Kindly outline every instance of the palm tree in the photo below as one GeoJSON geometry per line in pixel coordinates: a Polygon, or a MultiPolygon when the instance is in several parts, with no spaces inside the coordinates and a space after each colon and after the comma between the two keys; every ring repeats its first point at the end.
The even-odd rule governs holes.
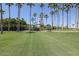
{"type": "Polygon", "coordinates": [[[1,34],[3,34],[3,15],[5,11],[3,11],[2,7],[2,3],[0,3],[0,6],[1,10],[0,11],[1,15],[1,19],[0,24],[1,22],[0,26],[1,24],[1,34]]]}
{"type": "Polygon", "coordinates": [[[60,9],[60,4],[55,4],[56,9],[55,12],[57,16],[57,27],[59,30],[60,21],[60,17],[59,13],[60,9]]]}
{"type": "Polygon", "coordinates": [[[55,12],[55,4],[51,3],[49,3],[48,6],[49,9],[50,7],[50,11],[53,11],[53,8],[55,12]]]}
{"type": "Polygon", "coordinates": [[[16,5],[18,8],[18,13],[17,24],[17,31],[20,31],[20,16],[21,8],[23,4],[24,3],[17,3],[16,5]]]}
{"type": "MultiPolygon", "coordinates": [[[[33,13],[33,15],[35,18],[35,24],[36,24],[36,21],[37,13],[33,13]]],[[[36,25],[34,25],[36,26],[38,25],[36,25]]]]}
{"type": "Polygon", "coordinates": [[[30,23],[29,30],[31,33],[31,18],[32,10],[32,6],[35,6],[35,4],[31,3],[29,3],[26,5],[30,7],[30,23]]]}
{"type": "Polygon", "coordinates": [[[73,4],[71,3],[69,3],[70,7],[70,29],[71,27],[71,19],[72,19],[71,15],[71,11],[73,7],[73,4]]]}
{"type": "Polygon", "coordinates": [[[64,12],[65,8],[64,3],[61,4],[62,8],[61,6],[62,14],[62,27],[61,27],[63,31],[64,23],[64,12]]]}
{"type": "MultiPolygon", "coordinates": [[[[73,3],[72,5],[71,3],[71,8],[75,8],[76,10],[75,21],[75,25],[74,23],[75,29],[75,31],[78,27],[77,26],[78,23],[77,18],[78,15],[76,14],[78,13],[77,8],[78,4],[77,3],[73,3]]],[[[70,8],[70,12],[71,14],[71,10],[70,8]]],[[[73,25],[71,23],[70,23],[70,25],[73,25]]],[[[69,20],[71,21],[71,19],[69,20]]],[[[71,16],[70,15],[70,17],[71,17],[71,16]]],[[[70,26],[70,27],[71,27],[71,26],[70,26]]]]}
{"type": "Polygon", "coordinates": [[[47,21],[48,15],[47,14],[43,16],[46,18],[46,30],[47,28],[47,21]]]}
{"type": "Polygon", "coordinates": [[[68,21],[68,17],[70,6],[68,3],[64,5],[66,6],[66,7],[67,19],[67,30],[68,28],[68,24],[69,26],[68,21]]]}
{"type": "MultiPolygon", "coordinates": [[[[11,5],[12,7],[13,3],[6,3],[6,5],[8,5],[9,16],[9,20],[12,18],[11,17],[11,5]]],[[[8,31],[10,31],[10,21],[9,21],[8,22],[8,31]]]]}
{"type": "Polygon", "coordinates": [[[46,24],[47,26],[47,21],[48,15],[47,14],[43,16],[46,18],[46,24]]]}
{"type": "Polygon", "coordinates": [[[52,27],[51,25],[52,28],[50,29],[53,29],[53,16],[55,12],[53,11],[50,12],[51,16],[51,21],[52,27]]]}
{"type": "Polygon", "coordinates": [[[78,25],[77,27],[78,21],[77,23],[77,18],[78,14],[77,16],[78,13],[77,8],[78,4],[75,3],[74,6],[76,10],[75,22],[75,28],[77,31],[78,25]]]}
{"type": "Polygon", "coordinates": [[[32,30],[34,25],[35,19],[33,16],[31,20],[32,22],[32,26],[31,24],[32,28],[32,30]]]}
{"type": "MultiPolygon", "coordinates": [[[[52,28],[50,29],[53,29],[53,17],[55,9],[55,5],[53,3],[49,3],[48,6],[48,8],[50,8],[51,20],[52,24],[51,22],[52,25],[52,28]],[[53,10],[54,8],[54,12],[53,10]]],[[[54,16],[54,18],[55,18],[55,17],[54,16]]]]}
{"type": "Polygon", "coordinates": [[[38,13],[34,13],[33,15],[35,18],[36,21],[37,14],[38,13]]]}
{"type": "Polygon", "coordinates": [[[35,18],[33,16],[31,20],[32,22],[32,26],[35,20],[35,18]]]}
{"type": "Polygon", "coordinates": [[[41,22],[40,26],[43,25],[43,18],[44,12],[43,14],[43,9],[45,5],[42,3],[40,5],[41,9],[41,11],[40,15],[42,15],[41,18],[40,24],[41,22]]]}
{"type": "MultiPolygon", "coordinates": [[[[53,3],[54,8],[53,6],[54,10],[54,21],[56,21],[56,17],[57,13],[56,15],[57,11],[56,8],[57,10],[57,3],[53,3]]],[[[56,24],[55,25],[56,27],[56,24]]]]}
{"type": "Polygon", "coordinates": [[[77,3],[75,7],[76,7],[76,21],[75,19],[76,23],[76,29],[78,29],[79,25],[79,3],[77,3]]]}
{"type": "MultiPolygon", "coordinates": [[[[55,17],[57,5],[56,3],[49,3],[48,5],[48,9],[49,7],[52,13],[53,13],[54,17],[54,20],[57,19],[55,17]]],[[[53,17],[51,14],[51,18],[52,19],[53,19],[52,16],[53,17]]],[[[54,23],[53,25],[52,23],[52,29],[53,27],[54,23]]]]}

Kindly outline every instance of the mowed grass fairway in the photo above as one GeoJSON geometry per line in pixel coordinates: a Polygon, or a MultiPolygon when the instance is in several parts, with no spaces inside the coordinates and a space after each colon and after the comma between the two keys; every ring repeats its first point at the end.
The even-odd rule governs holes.
{"type": "Polygon", "coordinates": [[[13,56],[11,55],[17,56],[15,55],[20,56],[53,56],[58,55],[56,56],[61,56],[65,55],[63,56],[68,55],[66,56],[74,55],[78,55],[79,57],[79,32],[36,32],[32,33],[24,32],[4,32],[4,33],[2,36],[0,33],[0,55],[8,55],[13,56]]]}

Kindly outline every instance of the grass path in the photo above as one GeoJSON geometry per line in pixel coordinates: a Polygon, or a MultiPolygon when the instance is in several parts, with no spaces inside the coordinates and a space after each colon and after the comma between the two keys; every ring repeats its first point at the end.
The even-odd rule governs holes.
{"type": "Polygon", "coordinates": [[[41,55],[45,56],[49,56],[47,55],[52,56],[53,54],[53,56],[57,55],[58,56],[69,55],[67,56],[72,55],[79,55],[79,32],[37,32],[33,33],[19,32],[6,32],[2,35],[0,35],[0,55],[13,55],[17,56],[15,55],[23,56],[21,55],[26,56],[26,55],[29,56],[41,56],[39,55],[43,56],[41,55]]]}

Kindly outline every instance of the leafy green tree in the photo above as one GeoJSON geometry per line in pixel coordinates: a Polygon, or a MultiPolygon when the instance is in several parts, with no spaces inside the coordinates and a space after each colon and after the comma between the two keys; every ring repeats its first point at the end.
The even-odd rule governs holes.
{"type": "MultiPolygon", "coordinates": [[[[10,31],[16,31],[17,30],[16,26],[17,24],[16,20],[18,19],[12,18],[9,20],[10,19],[8,18],[4,18],[3,21],[3,31],[7,31],[8,25],[8,23],[10,20],[10,31]]],[[[24,20],[23,18],[19,20],[21,24],[20,27],[21,30],[25,30],[27,28],[27,24],[24,20]]],[[[1,24],[1,20],[0,22],[1,24]]]]}

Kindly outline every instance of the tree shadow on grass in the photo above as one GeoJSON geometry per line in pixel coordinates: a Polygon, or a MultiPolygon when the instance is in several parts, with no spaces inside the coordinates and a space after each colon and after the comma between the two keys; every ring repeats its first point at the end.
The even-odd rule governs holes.
{"type": "Polygon", "coordinates": [[[29,32],[26,33],[36,33],[33,31],[29,32]]]}

